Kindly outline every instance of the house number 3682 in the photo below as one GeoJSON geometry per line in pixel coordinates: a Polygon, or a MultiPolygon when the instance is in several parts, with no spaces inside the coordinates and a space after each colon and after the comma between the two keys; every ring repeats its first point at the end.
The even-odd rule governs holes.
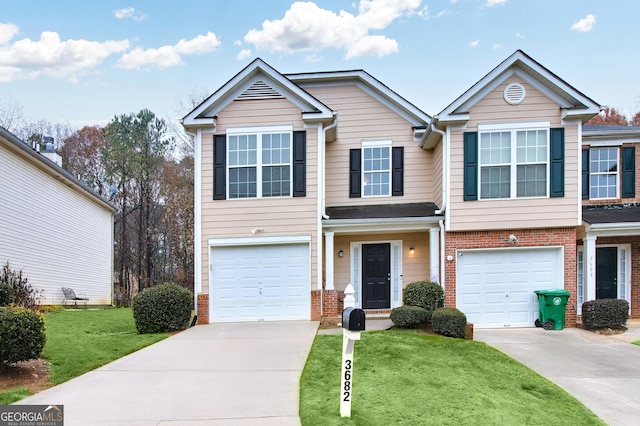
{"type": "Polygon", "coordinates": [[[343,386],[343,402],[350,402],[351,392],[351,374],[352,361],[348,359],[345,362],[345,366],[343,386]]]}

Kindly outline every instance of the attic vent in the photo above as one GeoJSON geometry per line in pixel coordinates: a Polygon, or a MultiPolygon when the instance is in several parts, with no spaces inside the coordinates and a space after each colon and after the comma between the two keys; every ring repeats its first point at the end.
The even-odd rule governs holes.
{"type": "Polygon", "coordinates": [[[255,99],[268,99],[281,98],[285,97],[262,80],[257,80],[247,89],[241,94],[237,98],[238,100],[255,99]]]}
{"type": "Polygon", "coordinates": [[[517,105],[524,101],[526,94],[525,88],[521,84],[517,83],[512,83],[507,86],[504,91],[504,98],[506,102],[512,105],[517,105]]]}

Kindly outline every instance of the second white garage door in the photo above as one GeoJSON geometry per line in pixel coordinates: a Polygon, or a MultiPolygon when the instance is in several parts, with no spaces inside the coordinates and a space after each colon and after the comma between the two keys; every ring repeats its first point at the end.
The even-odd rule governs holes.
{"type": "Polygon", "coordinates": [[[533,327],[539,311],[538,302],[534,290],[556,288],[563,288],[563,257],[562,248],[528,248],[524,249],[489,250],[475,250],[459,251],[457,258],[456,289],[456,306],[466,314],[468,322],[473,323],[475,328],[533,327]]]}
{"type": "Polygon", "coordinates": [[[275,244],[267,245],[211,248],[211,276],[210,317],[213,322],[227,322],[273,320],[310,320],[310,267],[309,244],[275,244]]]}

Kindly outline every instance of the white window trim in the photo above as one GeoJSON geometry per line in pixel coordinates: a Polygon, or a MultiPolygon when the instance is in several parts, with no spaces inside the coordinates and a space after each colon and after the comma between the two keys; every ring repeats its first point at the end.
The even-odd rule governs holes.
{"type": "Polygon", "coordinates": [[[391,244],[390,259],[390,270],[391,276],[390,295],[390,309],[398,307],[402,305],[403,284],[402,279],[403,274],[402,270],[403,258],[403,244],[402,240],[383,240],[379,241],[350,242],[350,257],[351,261],[350,270],[350,279],[355,291],[356,307],[362,308],[362,245],[371,244],[391,244]],[[397,300],[394,300],[394,293],[398,295],[397,300]],[[394,252],[399,254],[396,259],[394,252]]]}
{"type": "Polygon", "coordinates": [[[589,200],[615,200],[621,198],[621,151],[620,146],[593,146],[589,148],[589,163],[591,163],[591,150],[608,149],[617,149],[617,169],[615,173],[616,177],[616,195],[613,197],[591,197],[591,188],[592,188],[590,180],[592,175],[609,175],[613,174],[609,172],[603,173],[604,172],[595,173],[591,171],[591,164],[589,164],[589,200]]]}
{"type": "Polygon", "coordinates": [[[278,125],[274,126],[244,127],[228,127],[226,130],[226,168],[225,172],[226,176],[226,191],[228,200],[252,200],[266,198],[266,199],[289,198],[293,198],[293,126],[289,125],[278,125]],[[288,195],[269,197],[262,196],[262,171],[265,166],[262,162],[262,140],[261,136],[264,134],[281,134],[287,132],[290,136],[289,163],[289,178],[290,186],[288,195]],[[229,164],[229,136],[239,136],[242,135],[257,135],[256,158],[256,162],[255,166],[248,165],[246,166],[235,166],[231,167],[229,164]],[[256,197],[236,197],[234,198],[230,196],[230,184],[229,171],[233,168],[241,168],[244,167],[256,167],[256,197]]]}
{"type": "Polygon", "coordinates": [[[371,140],[369,141],[362,141],[361,147],[363,151],[361,158],[361,190],[362,198],[377,198],[388,197],[392,196],[392,169],[393,165],[392,150],[392,140],[371,140]],[[364,177],[365,171],[364,164],[365,158],[364,153],[364,149],[371,148],[386,148],[387,146],[389,149],[389,176],[388,195],[365,195],[365,186],[366,186],[364,177]]]}
{"type": "Polygon", "coordinates": [[[549,198],[550,178],[550,122],[529,122],[525,123],[480,124],[478,124],[478,174],[477,178],[478,184],[478,199],[481,201],[489,201],[513,199],[540,199],[549,198]],[[517,163],[517,132],[525,130],[545,130],[547,133],[547,150],[546,169],[546,191],[545,195],[537,196],[517,196],[517,169],[518,165],[534,165],[543,163],[517,163]],[[506,166],[507,164],[501,164],[483,165],[480,160],[480,139],[482,133],[491,133],[494,132],[509,132],[512,134],[511,139],[511,157],[509,165],[510,169],[510,196],[507,198],[483,198],[481,188],[482,182],[481,175],[483,167],[500,166],[506,166]]]}

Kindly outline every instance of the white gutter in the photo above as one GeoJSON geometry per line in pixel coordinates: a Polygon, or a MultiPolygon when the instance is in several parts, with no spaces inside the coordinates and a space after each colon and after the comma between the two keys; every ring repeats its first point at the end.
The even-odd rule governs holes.
{"type": "Polygon", "coordinates": [[[439,222],[440,230],[440,283],[446,295],[446,279],[445,246],[445,235],[444,220],[441,219],[439,222]]]}
{"type": "Polygon", "coordinates": [[[326,171],[325,167],[326,161],[326,136],[328,131],[336,127],[338,122],[337,113],[334,112],[333,122],[328,126],[323,129],[323,138],[321,150],[321,156],[319,159],[320,164],[319,165],[321,172],[321,177],[322,179],[319,183],[321,187],[320,189],[321,205],[321,213],[323,219],[329,219],[329,217],[326,213],[326,171]]]}
{"type": "Polygon", "coordinates": [[[202,130],[198,128],[195,133],[189,132],[185,127],[185,132],[189,136],[193,137],[194,143],[194,236],[193,240],[194,248],[194,280],[193,284],[194,310],[196,317],[198,313],[198,295],[202,290],[201,229],[201,201],[200,197],[201,191],[201,148],[202,130]]]}

